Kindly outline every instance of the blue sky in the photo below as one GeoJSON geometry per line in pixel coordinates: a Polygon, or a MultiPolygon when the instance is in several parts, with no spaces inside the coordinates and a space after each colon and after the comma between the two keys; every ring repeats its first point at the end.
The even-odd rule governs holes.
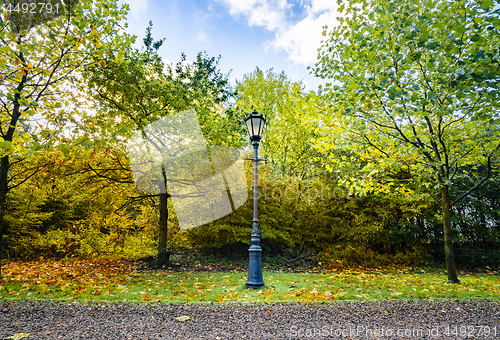
{"type": "Polygon", "coordinates": [[[165,60],[178,62],[183,51],[189,60],[193,60],[198,52],[205,51],[211,56],[221,55],[220,68],[225,74],[231,70],[231,81],[234,85],[236,79],[241,80],[244,74],[251,72],[257,67],[264,70],[272,68],[279,73],[282,69],[293,80],[303,80],[308,90],[315,90],[323,81],[310,75],[306,67],[315,63],[316,51],[321,44],[322,25],[336,25],[336,0],[147,0],[121,0],[121,3],[128,3],[130,7],[128,22],[129,26],[128,33],[139,36],[137,42],[141,44],[149,21],[153,20],[153,35],[154,39],[167,38],[159,53],[165,60]]]}

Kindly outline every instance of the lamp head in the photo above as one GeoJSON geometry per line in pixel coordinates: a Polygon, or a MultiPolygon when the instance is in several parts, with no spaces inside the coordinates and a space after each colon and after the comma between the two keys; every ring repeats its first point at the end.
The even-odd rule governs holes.
{"type": "Polygon", "coordinates": [[[267,120],[254,109],[254,111],[247,117],[244,120],[246,124],[248,131],[249,137],[251,141],[260,141],[266,121],[267,120]]]}

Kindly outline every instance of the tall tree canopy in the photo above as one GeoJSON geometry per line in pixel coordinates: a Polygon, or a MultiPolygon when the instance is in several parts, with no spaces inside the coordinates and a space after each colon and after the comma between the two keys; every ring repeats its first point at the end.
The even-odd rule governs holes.
{"type": "MultiPolygon", "coordinates": [[[[403,165],[409,190],[419,189],[437,199],[441,205],[448,279],[458,283],[453,252],[450,210],[452,206],[488,181],[499,162],[500,136],[500,66],[499,62],[500,44],[500,13],[497,1],[465,0],[452,1],[442,0],[419,1],[413,0],[348,0],[341,3],[340,10],[344,12],[339,25],[329,32],[319,53],[319,60],[313,71],[317,76],[331,80],[324,92],[331,102],[326,126],[339,134],[333,143],[322,143],[323,147],[340,146],[358,154],[361,168],[371,175],[390,169],[401,174],[403,165]],[[465,190],[450,192],[454,180],[465,174],[474,184],[465,190]]],[[[376,181],[374,176],[366,176],[363,180],[366,188],[373,191],[387,190],[388,182],[376,181]]]]}
{"type": "MultiPolygon", "coordinates": [[[[82,66],[94,63],[106,64],[106,60],[119,57],[119,51],[130,42],[130,38],[122,32],[122,20],[125,19],[126,6],[119,8],[115,0],[88,1],[84,0],[65,9],[65,15],[45,18],[42,22],[31,22],[14,17],[17,12],[4,11],[0,21],[0,205],[0,247],[3,233],[6,198],[9,190],[22,183],[37,171],[37,168],[26,171],[20,177],[14,170],[15,166],[36,156],[40,148],[47,148],[53,145],[56,133],[68,120],[73,119],[71,110],[75,103],[71,91],[71,81],[79,81],[77,72],[82,66]]],[[[39,11],[48,10],[39,8],[39,11]]]]}
{"type": "MultiPolygon", "coordinates": [[[[86,126],[95,142],[115,148],[117,160],[124,157],[126,141],[137,131],[142,131],[149,124],[163,117],[192,108],[196,110],[205,138],[213,144],[224,145],[237,145],[240,140],[238,123],[224,105],[229,97],[233,94],[226,75],[222,74],[218,68],[219,58],[208,57],[206,53],[199,53],[193,63],[187,63],[184,53],[181,61],[174,65],[165,65],[158,52],[164,40],[154,41],[152,35],[152,22],[147,29],[143,49],[130,49],[126,51],[124,59],[102,64],[94,64],[86,70],[86,80],[81,91],[87,91],[95,105],[95,112],[85,117],[86,126]]],[[[170,195],[164,187],[159,195],[160,202],[160,211],[158,252],[157,265],[161,266],[168,261],[167,242],[167,221],[168,215],[167,200],[170,195]]],[[[133,183],[129,163],[119,165],[115,164],[100,164],[91,169],[101,178],[126,181],[133,183]]]]}
{"type": "Polygon", "coordinates": [[[311,94],[305,93],[302,83],[291,81],[284,72],[277,73],[272,69],[264,72],[258,68],[254,71],[244,75],[243,79],[236,85],[237,98],[234,108],[242,117],[254,109],[267,117],[266,129],[262,145],[264,154],[277,172],[283,175],[293,176],[304,178],[311,174],[312,162],[317,153],[312,144],[315,135],[314,130],[314,124],[309,118],[315,110],[312,106],[311,94]]]}

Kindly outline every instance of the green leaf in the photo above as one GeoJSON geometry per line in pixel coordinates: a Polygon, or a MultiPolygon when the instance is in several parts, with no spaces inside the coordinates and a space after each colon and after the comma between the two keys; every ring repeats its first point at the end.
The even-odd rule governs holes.
{"type": "Polygon", "coordinates": [[[7,150],[12,150],[12,143],[9,141],[1,141],[0,144],[0,148],[7,150]]]}
{"type": "Polygon", "coordinates": [[[375,50],[374,50],[368,54],[367,58],[370,62],[372,60],[375,55],[377,51],[375,50]]]}
{"type": "Polygon", "coordinates": [[[394,171],[398,172],[396,171],[399,171],[399,167],[398,163],[394,162],[395,163],[391,163],[391,167],[394,171]]]}
{"type": "Polygon", "coordinates": [[[41,146],[39,142],[35,141],[35,143],[34,141],[31,147],[31,150],[35,151],[41,148],[39,147],[41,146]]]}

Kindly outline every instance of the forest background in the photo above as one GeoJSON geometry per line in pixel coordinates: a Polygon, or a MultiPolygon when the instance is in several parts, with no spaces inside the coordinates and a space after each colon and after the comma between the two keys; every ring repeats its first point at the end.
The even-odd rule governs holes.
{"type": "MultiPolygon", "coordinates": [[[[268,123],[260,149],[265,160],[259,171],[259,216],[264,257],[297,260],[330,268],[441,265],[446,262],[450,281],[456,281],[455,264],[464,269],[498,266],[500,259],[499,91],[500,25],[498,1],[346,1],[339,9],[343,14],[342,25],[325,29],[325,39],[312,73],[329,81],[326,86],[310,92],[282,72],[257,69],[233,84],[218,69],[219,58],[201,52],[193,63],[165,64],[157,54],[164,41],[152,39],[153,25],[147,26],[142,48],[132,48],[134,38],[124,33],[127,5],[120,8],[114,0],[79,1],[60,16],[27,21],[16,12],[3,13],[0,35],[1,124],[0,205],[1,258],[133,258],[155,256],[160,267],[168,262],[170,254],[196,254],[246,258],[250,239],[252,206],[250,198],[239,210],[211,223],[187,230],[180,230],[168,192],[154,196],[136,190],[127,153],[127,139],[152,121],[194,107],[206,140],[212,145],[232,146],[240,150],[243,158],[251,156],[243,118],[254,109],[268,117],[268,123]]],[[[249,185],[253,173],[248,161],[245,168],[249,185]]]]}

